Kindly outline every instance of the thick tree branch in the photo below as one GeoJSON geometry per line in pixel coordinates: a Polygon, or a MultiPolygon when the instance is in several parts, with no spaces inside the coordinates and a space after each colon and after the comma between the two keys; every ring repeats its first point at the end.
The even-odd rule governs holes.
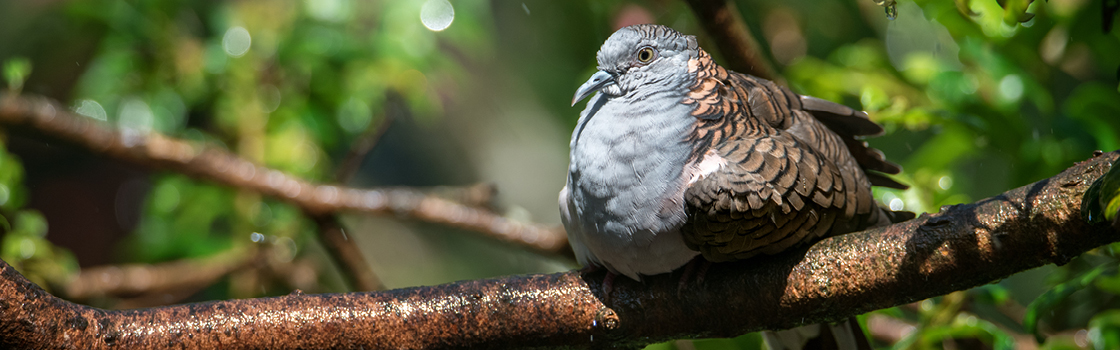
{"type": "Polygon", "coordinates": [[[679,273],[652,276],[640,283],[623,278],[614,280],[610,309],[600,302],[603,272],[581,274],[574,272],[459,282],[445,285],[368,293],[309,295],[296,294],[275,298],[223,301],[126,311],[106,311],[73,304],[46,294],[5,264],[0,264],[0,335],[0,347],[85,348],[234,348],[238,349],[353,348],[429,348],[551,346],[634,346],[668,339],[731,336],[764,329],[782,329],[804,324],[833,320],[986,284],[1018,272],[1051,263],[1064,263],[1083,252],[1120,239],[1120,232],[1107,224],[1091,225],[1080,218],[1081,201],[1086,189],[1120,157],[1118,151],[1084,161],[1058,175],[975,203],[946,207],[940,212],[886,227],[828,238],[810,247],[775,256],[712,266],[704,279],[679,290],[679,273]]]}
{"type": "Polygon", "coordinates": [[[551,254],[567,252],[567,240],[562,228],[515,222],[487,210],[468,206],[408,189],[358,189],[329,185],[318,185],[248,161],[226,151],[210,147],[204,147],[156,133],[144,133],[129,129],[115,130],[102,122],[72,113],[56,103],[44,98],[0,93],[0,123],[28,127],[53,137],[75,143],[99,153],[149,166],[172,170],[229,186],[253,191],[287,201],[313,214],[337,213],[345,211],[396,216],[446,225],[476,231],[495,238],[551,254]]]}
{"type": "Polygon", "coordinates": [[[782,81],[780,77],[762,53],[761,47],[750,31],[734,4],[728,0],[686,0],[688,4],[699,19],[698,21],[704,28],[706,33],[712,38],[722,55],[727,61],[727,67],[740,73],[749,74],[775,81],[782,81]]]}

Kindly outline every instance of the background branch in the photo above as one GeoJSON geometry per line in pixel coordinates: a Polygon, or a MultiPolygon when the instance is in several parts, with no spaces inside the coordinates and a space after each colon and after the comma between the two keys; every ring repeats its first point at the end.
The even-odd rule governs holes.
{"type": "Polygon", "coordinates": [[[243,249],[231,249],[231,250],[206,257],[182,260],[158,264],[130,264],[92,267],[84,268],[64,288],[63,294],[68,298],[81,299],[110,296],[123,297],[208,286],[218,279],[236,270],[244,268],[265,259],[269,249],[254,249],[250,251],[243,249]]]}
{"type": "Polygon", "coordinates": [[[1017,272],[1051,263],[1061,264],[1086,251],[1120,239],[1120,232],[1106,224],[1090,225],[1080,217],[1081,200],[1087,188],[1120,158],[1120,152],[1111,152],[1078,164],[1058,175],[975,203],[945,207],[941,212],[886,227],[829,238],[807,248],[739,263],[712,265],[705,279],[679,292],[679,274],[655,275],[640,283],[624,279],[615,279],[610,308],[600,302],[603,272],[521,276],[370,293],[304,295],[298,292],[284,297],[211,302],[127,311],[107,311],[73,304],[46,294],[4,263],[0,265],[0,333],[7,334],[0,347],[64,347],[91,348],[122,347],[142,349],[174,344],[187,348],[413,348],[553,346],[627,346],[688,337],[725,337],[766,329],[782,329],[808,323],[829,321],[982,285],[1017,272]]]}
{"type": "Polygon", "coordinates": [[[113,309],[122,309],[168,305],[191,296],[210,286],[223,277],[240,272],[254,272],[285,283],[287,287],[294,289],[311,289],[316,287],[318,271],[310,259],[293,259],[288,247],[277,247],[271,243],[253,244],[247,248],[234,248],[210,256],[153,264],[129,264],[86,267],[71,279],[56,286],[62,296],[68,299],[82,301],[106,298],[116,301],[111,304],[113,309]]]}
{"type": "Polygon", "coordinates": [[[311,214],[311,218],[318,227],[318,236],[325,247],[331,251],[330,258],[336,262],[344,272],[343,275],[354,290],[367,291],[381,290],[385,288],[383,284],[366,260],[359,248],[347,234],[342,224],[336,215],[328,214],[311,214]]]}
{"type": "Polygon", "coordinates": [[[192,143],[156,133],[141,133],[131,129],[115,130],[102,122],[72,113],[57,103],[41,97],[3,93],[0,97],[0,123],[28,127],[53,137],[75,143],[99,153],[149,166],[171,170],[236,188],[253,191],[289,202],[312,214],[348,212],[389,215],[441,224],[470,230],[541,252],[552,254],[565,254],[568,250],[566,235],[561,228],[513,221],[487,210],[464,205],[438,197],[403,188],[381,190],[375,189],[358,189],[329,185],[318,185],[248,161],[226,151],[210,147],[200,147],[192,143]]]}
{"type": "MultiPolygon", "coordinates": [[[[333,253],[328,255],[344,271],[343,275],[348,281],[353,290],[362,291],[371,291],[384,289],[384,285],[375,273],[354,241],[350,239],[337,215],[329,213],[317,213],[307,212],[308,216],[314,221],[317,226],[320,240],[326,248],[333,253]]],[[[394,106],[399,105],[399,95],[389,90],[386,94],[387,103],[382,117],[378,123],[369,125],[367,129],[353,142],[346,156],[341,160],[333,178],[336,183],[345,185],[350,181],[359,168],[366,156],[378,142],[392,124],[396,112],[407,113],[394,106]]]]}
{"type": "Polygon", "coordinates": [[[725,66],[735,71],[781,82],[781,77],[762,53],[763,51],[739,13],[734,3],[726,0],[686,0],[688,4],[699,19],[697,22],[703,26],[706,32],[713,40],[725,60],[725,66]]]}
{"type": "Polygon", "coordinates": [[[397,117],[398,113],[405,117],[410,113],[400,100],[400,95],[389,89],[385,95],[386,103],[385,110],[378,122],[369,126],[352,144],[347,154],[340,163],[335,173],[335,179],[340,184],[347,184],[360,167],[365,157],[376,145],[384,135],[397,117]]]}

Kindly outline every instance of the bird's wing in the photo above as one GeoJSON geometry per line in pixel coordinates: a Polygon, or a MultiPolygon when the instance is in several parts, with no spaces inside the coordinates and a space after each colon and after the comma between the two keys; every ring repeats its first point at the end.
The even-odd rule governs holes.
{"type": "Polygon", "coordinates": [[[797,244],[825,236],[835,228],[845,227],[847,231],[855,229],[861,216],[867,216],[876,208],[868,188],[861,191],[860,186],[869,188],[870,184],[858,184],[855,176],[846,176],[834,162],[788,133],[779,132],[769,135],[730,139],[712,149],[710,155],[719,157],[723,165],[713,172],[697,179],[684,191],[689,220],[682,229],[686,242],[692,248],[700,251],[711,261],[741,260],[758,254],[774,254],[797,244]]]}
{"type": "Polygon", "coordinates": [[[862,113],[827,101],[804,98],[769,81],[724,70],[716,65],[711,74],[701,74],[691,97],[685,103],[695,104],[694,114],[700,122],[691,137],[695,141],[710,145],[704,156],[715,160],[720,167],[694,179],[684,193],[690,221],[681,229],[687,244],[712,261],[740,260],[759,254],[772,254],[828,235],[844,233],[887,222],[885,216],[872,198],[868,170],[896,174],[897,167],[883,159],[882,155],[854,137],[878,133],[882,130],[862,113]]]}
{"type": "MultiPolygon", "coordinates": [[[[898,174],[902,168],[896,164],[886,160],[882,152],[868,146],[867,142],[862,141],[861,137],[876,136],[883,134],[883,128],[871,121],[865,113],[837,103],[809,96],[797,96],[799,100],[799,109],[809,112],[814,118],[824,124],[828,129],[837,134],[873,185],[906,190],[907,186],[897,182],[883,174],[898,174]]],[[[787,94],[796,95],[786,89],[787,94]]]]}

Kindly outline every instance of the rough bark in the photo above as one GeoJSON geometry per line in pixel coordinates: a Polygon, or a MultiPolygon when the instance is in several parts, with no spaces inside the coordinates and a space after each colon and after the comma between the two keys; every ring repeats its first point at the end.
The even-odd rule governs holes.
{"type": "Polygon", "coordinates": [[[922,215],[913,220],[881,228],[829,238],[810,247],[772,257],[752,259],[741,263],[712,265],[704,278],[679,289],[679,273],[654,276],[640,282],[616,278],[608,307],[601,302],[603,272],[518,276],[370,293],[307,295],[296,293],[284,297],[209,302],[139,310],[109,311],[77,305],[48,295],[5,264],[0,264],[0,335],[0,347],[9,348],[218,348],[232,349],[387,348],[503,348],[533,346],[637,346],[666,339],[733,336],[763,329],[776,329],[833,320],[986,284],[1018,272],[1051,263],[1061,264],[1086,251],[1120,239],[1120,232],[1107,224],[1090,225],[1079,216],[1084,191],[1120,157],[1120,152],[1112,152],[1081,162],[1058,175],[975,203],[944,207],[940,213],[922,215]]]}

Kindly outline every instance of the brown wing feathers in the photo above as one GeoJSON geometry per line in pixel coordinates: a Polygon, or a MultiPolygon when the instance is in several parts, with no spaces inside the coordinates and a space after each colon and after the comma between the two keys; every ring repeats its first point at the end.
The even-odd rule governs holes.
{"type": "Polygon", "coordinates": [[[851,217],[855,215],[857,205],[847,205],[849,200],[847,188],[853,185],[842,178],[838,169],[814,151],[787,134],[753,138],[737,138],[724,143],[718,152],[724,156],[728,166],[696,183],[685,193],[691,219],[684,229],[687,244],[703,253],[710,261],[740,260],[761,253],[772,254],[802,241],[823,236],[831,230],[834,218],[841,216],[851,217]]]}
{"type": "MultiPolygon", "coordinates": [[[[694,105],[693,115],[700,119],[691,137],[691,141],[709,145],[727,162],[726,166],[694,183],[687,189],[685,197],[690,219],[682,230],[687,244],[713,261],[740,260],[759,254],[774,254],[797,244],[827,235],[848,232],[865,227],[881,220],[881,213],[870,192],[869,179],[866,170],[897,174],[900,169],[856,137],[881,133],[882,129],[862,113],[832,102],[800,96],[767,80],[727,71],[715,64],[704,51],[690,63],[690,70],[698,76],[691,94],[682,102],[694,105]]],[[[881,175],[890,184],[898,184],[881,175]]]]}
{"type": "Polygon", "coordinates": [[[873,171],[866,174],[873,185],[902,189],[908,187],[880,173],[897,174],[902,170],[897,164],[887,161],[881,151],[869,147],[866,142],[860,140],[856,137],[877,136],[883,133],[882,127],[871,121],[865,113],[833,102],[809,96],[799,96],[801,109],[809,112],[819,121],[840,136],[848,150],[864,170],[873,171]]]}

